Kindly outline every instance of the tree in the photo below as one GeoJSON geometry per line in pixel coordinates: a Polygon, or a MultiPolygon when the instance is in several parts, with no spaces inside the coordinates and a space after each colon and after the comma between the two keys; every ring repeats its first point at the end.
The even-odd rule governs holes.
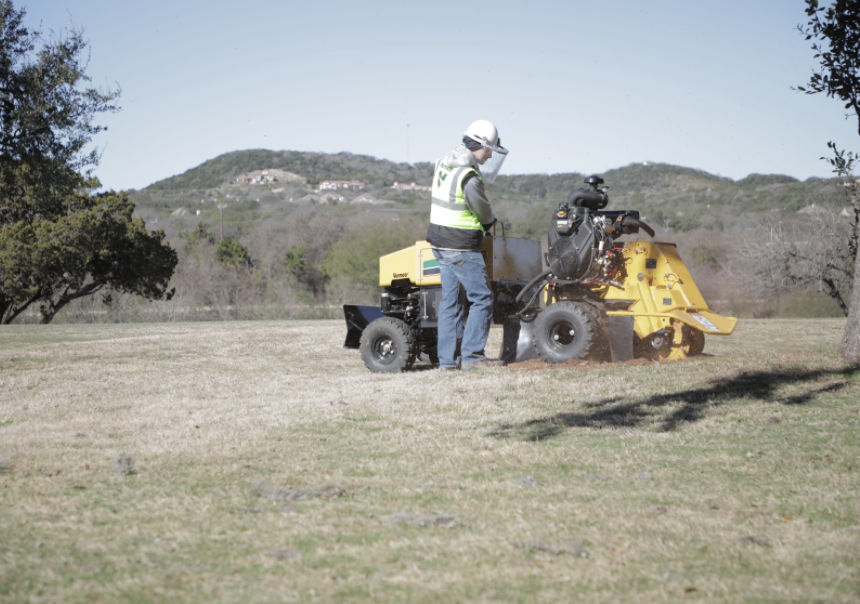
{"type": "Polygon", "coordinates": [[[425,224],[408,221],[403,221],[394,225],[387,223],[367,224],[353,229],[335,243],[323,264],[326,274],[333,278],[341,278],[351,283],[364,285],[371,289],[379,288],[379,257],[410,246],[423,237],[425,224]]]}
{"type": "Polygon", "coordinates": [[[132,218],[134,207],[125,193],[92,193],[101,186],[91,174],[99,159],[98,150],[85,151],[93,136],[105,128],[92,123],[96,114],[115,111],[119,91],[91,89],[80,58],[87,45],[79,29],[44,41],[40,32],[31,32],[22,25],[25,12],[15,10],[10,0],[0,0],[0,191],[0,323],[9,324],[35,303],[41,308],[41,323],[50,322],[59,310],[73,300],[109,288],[140,295],[150,299],[170,298],[173,291],[166,288],[176,263],[176,253],[164,243],[163,231],[148,232],[142,220],[132,218]]]}
{"type": "Polygon", "coordinates": [[[216,258],[221,266],[233,268],[246,267],[251,267],[253,263],[250,257],[249,250],[236,239],[229,237],[224,237],[218,244],[215,249],[216,258]]]}
{"type": "MultiPolygon", "coordinates": [[[[106,128],[93,124],[95,114],[119,110],[114,102],[119,96],[120,90],[102,90],[84,86],[90,80],[80,59],[87,45],[81,30],[73,30],[65,37],[54,36],[52,40],[44,42],[41,32],[31,32],[22,26],[25,10],[16,11],[10,0],[0,0],[0,141],[0,158],[5,169],[25,165],[29,167],[28,177],[34,185],[61,187],[64,193],[77,188],[79,172],[84,171],[84,178],[91,176],[91,169],[99,160],[98,150],[83,151],[93,136],[106,128]]],[[[3,185],[10,186],[9,178],[3,178],[3,185]]],[[[8,170],[4,170],[4,176],[11,176],[8,170]]]]}
{"type": "MultiPolygon", "coordinates": [[[[845,103],[844,108],[850,109],[858,120],[858,134],[860,134],[860,0],[837,0],[829,7],[819,7],[819,0],[806,0],[807,7],[805,11],[809,19],[806,27],[799,25],[798,29],[806,36],[806,40],[814,39],[812,46],[816,58],[821,58],[821,70],[812,75],[806,87],[798,86],[798,89],[808,94],[824,93],[845,103]]],[[[857,180],[852,176],[851,169],[856,157],[837,150],[835,143],[830,141],[829,145],[836,155],[830,161],[836,173],[848,178],[848,190],[855,216],[851,238],[855,245],[853,276],[854,285],[848,318],[840,350],[842,357],[860,365],[860,280],[860,254],[856,254],[856,244],[860,222],[860,197],[858,193],[857,180]]]]}
{"type": "Polygon", "coordinates": [[[189,250],[196,246],[200,242],[207,242],[214,246],[217,239],[214,233],[210,232],[207,227],[203,222],[199,222],[193,231],[189,232],[180,232],[180,237],[186,241],[185,249],[189,250]]]}
{"type": "Polygon", "coordinates": [[[311,259],[313,253],[307,246],[299,245],[294,245],[287,251],[285,261],[285,267],[288,273],[301,285],[309,291],[316,298],[320,297],[324,292],[329,278],[311,259]]]}
{"type": "Polygon", "coordinates": [[[78,195],[68,199],[69,210],[53,220],[20,221],[0,226],[0,323],[9,324],[33,303],[39,303],[42,324],[50,322],[62,308],[75,299],[101,291],[106,288],[154,299],[173,296],[167,287],[177,261],[175,251],[163,244],[164,232],[147,232],[142,219],[132,219],[134,207],[125,193],[111,192],[97,195],[78,195]]]}
{"type": "MultiPolygon", "coordinates": [[[[843,297],[851,291],[853,263],[850,251],[847,225],[831,210],[822,209],[820,213],[792,223],[768,220],[751,227],[732,253],[732,264],[743,279],[747,290],[753,292],[756,297],[766,298],[773,294],[789,293],[800,290],[815,290],[824,293],[834,300],[846,316],[850,313],[843,297]]],[[[703,244],[699,244],[693,248],[694,257],[703,244]]]]}

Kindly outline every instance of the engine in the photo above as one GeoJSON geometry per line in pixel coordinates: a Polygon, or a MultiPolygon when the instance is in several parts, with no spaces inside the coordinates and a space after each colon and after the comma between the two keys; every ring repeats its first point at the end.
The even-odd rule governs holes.
{"type": "Polygon", "coordinates": [[[560,282],[577,283],[588,285],[599,283],[614,285],[613,277],[624,269],[623,249],[614,245],[615,240],[622,235],[638,233],[641,228],[654,237],[653,229],[639,220],[638,211],[603,211],[609,201],[607,191],[598,187],[605,181],[597,176],[591,176],[585,181],[590,187],[572,190],[566,202],[560,204],[553,216],[548,238],[548,251],[545,259],[551,275],[560,282]]]}

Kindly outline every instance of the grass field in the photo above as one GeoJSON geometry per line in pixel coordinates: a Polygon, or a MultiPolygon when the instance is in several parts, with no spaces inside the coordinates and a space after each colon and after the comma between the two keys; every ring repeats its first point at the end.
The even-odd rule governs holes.
{"type": "MultiPolygon", "coordinates": [[[[356,351],[342,349],[343,322],[257,322],[76,326],[6,326],[0,333],[0,602],[562,602],[860,602],[860,371],[847,367],[836,354],[845,320],[746,320],[730,338],[708,338],[703,358],[661,365],[500,368],[454,375],[426,369],[399,375],[369,374],[356,351]]],[[[491,349],[497,350],[500,334],[494,329],[491,349]]]]}

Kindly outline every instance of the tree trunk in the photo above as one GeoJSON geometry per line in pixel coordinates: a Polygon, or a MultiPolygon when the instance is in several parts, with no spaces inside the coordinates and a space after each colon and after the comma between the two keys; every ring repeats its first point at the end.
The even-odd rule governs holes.
{"type": "Polygon", "coordinates": [[[42,293],[38,292],[31,298],[16,309],[12,307],[11,303],[7,305],[2,313],[0,313],[0,318],[3,324],[10,324],[23,312],[32,304],[38,300],[42,293]],[[4,316],[7,311],[11,314],[3,320],[4,316]]]}
{"type": "Polygon", "coordinates": [[[68,288],[57,302],[51,304],[48,312],[43,313],[40,324],[49,324],[60,310],[74,300],[78,298],[94,294],[103,288],[105,281],[91,283],[83,287],[79,290],[71,294],[68,294],[68,288]]]}
{"type": "Polygon", "coordinates": [[[857,253],[855,260],[853,289],[847,323],[840,349],[840,353],[843,358],[860,366],[860,253],[857,253]]]}

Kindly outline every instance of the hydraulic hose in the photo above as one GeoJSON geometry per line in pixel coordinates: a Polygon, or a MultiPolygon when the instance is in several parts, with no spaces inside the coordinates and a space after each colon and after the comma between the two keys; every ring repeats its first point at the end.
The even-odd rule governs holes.
{"type": "Polygon", "coordinates": [[[515,303],[520,303],[527,292],[538,282],[546,277],[551,273],[551,269],[547,269],[547,270],[540,274],[534,278],[526,285],[523,288],[518,294],[515,299],[515,303]]]}

